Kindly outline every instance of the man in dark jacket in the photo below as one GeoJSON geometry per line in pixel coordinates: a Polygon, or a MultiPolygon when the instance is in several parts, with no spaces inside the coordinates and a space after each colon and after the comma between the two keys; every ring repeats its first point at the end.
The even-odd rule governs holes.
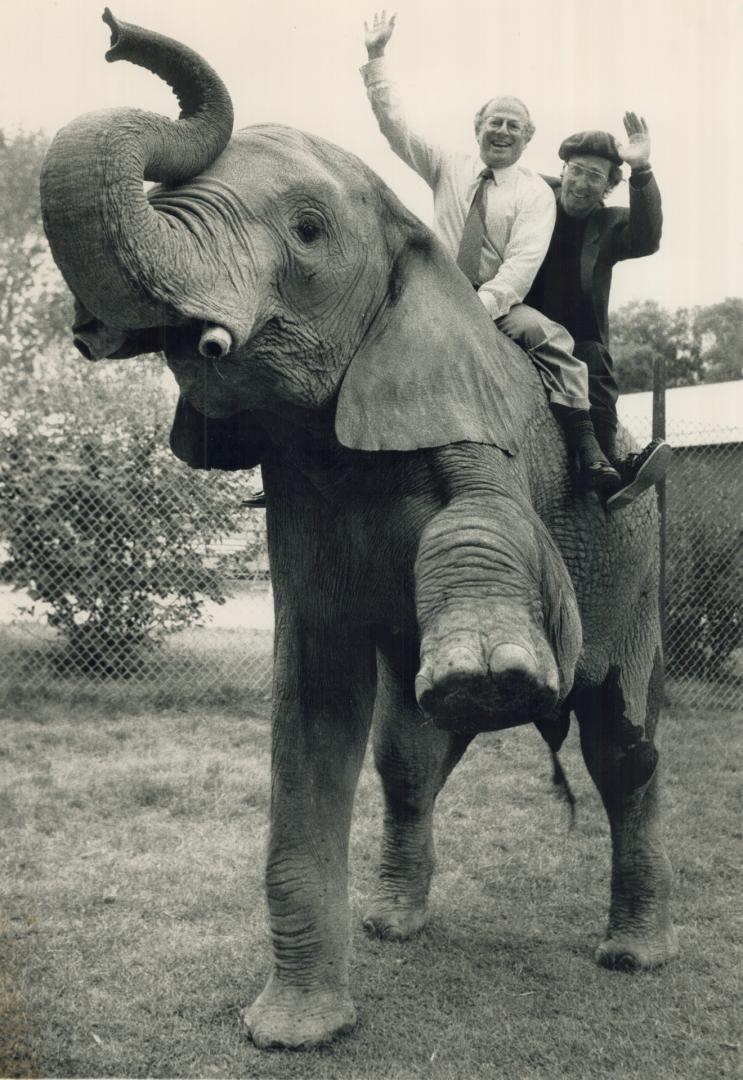
{"type": "Polygon", "coordinates": [[[616,404],[618,393],[609,346],[608,306],[613,266],[620,261],[652,254],[659,249],[662,225],[660,193],[650,165],[650,140],[646,122],[630,112],[623,118],[628,141],[620,147],[612,135],[601,131],[584,131],[563,140],[558,154],[565,163],[561,179],[546,178],[555,192],[558,213],[548,253],[524,301],[567,329],[575,341],[574,354],[588,365],[591,418],[602,451],[622,476],[623,486],[607,500],[607,508],[620,509],[663,477],[671,456],[671,447],[662,440],[653,440],[644,450],[621,461],[616,448],[617,417],[616,404]],[[630,165],[630,208],[603,206],[603,200],[622,179],[622,163],[630,165]]]}

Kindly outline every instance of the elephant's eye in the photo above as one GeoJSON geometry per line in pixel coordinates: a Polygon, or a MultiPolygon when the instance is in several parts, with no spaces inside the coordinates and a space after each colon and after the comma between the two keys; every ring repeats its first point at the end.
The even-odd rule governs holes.
{"type": "Polygon", "coordinates": [[[317,241],[323,234],[324,230],[322,221],[317,217],[313,215],[303,215],[294,226],[294,230],[299,239],[305,244],[311,244],[317,241]]]}

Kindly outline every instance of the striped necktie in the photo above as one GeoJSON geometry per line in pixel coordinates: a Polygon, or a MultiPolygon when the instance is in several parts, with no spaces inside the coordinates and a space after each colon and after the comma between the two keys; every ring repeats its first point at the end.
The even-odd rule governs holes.
{"type": "Polygon", "coordinates": [[[479,286],[479,270],[482,247],[486,229],[485,218],[485,189],[488,182],[493,179],[493,173],[491,169],[485,167],[479,174],[479,183],[472,200],[464,225],[463,232],[456,260],[457,264],[473,285],[479,286]]]}

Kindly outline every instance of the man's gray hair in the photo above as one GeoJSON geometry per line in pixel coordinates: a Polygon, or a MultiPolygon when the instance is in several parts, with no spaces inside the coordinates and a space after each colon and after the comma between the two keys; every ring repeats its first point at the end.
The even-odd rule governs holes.
{"type": "Polygon", "coordinates": [[[535,127],[531,120],[530,113],[524,102],[519,98],[512,95],[498,95],[487,100],[478,111],[475,115],[474,122],[475,134],[478,135],[485,114],[490,105],[496,101],[507,101],[512,102],[519,106],[523,111],[526,117],[525,130],[529,139],[532,137],[535,131],[535,127]]]}

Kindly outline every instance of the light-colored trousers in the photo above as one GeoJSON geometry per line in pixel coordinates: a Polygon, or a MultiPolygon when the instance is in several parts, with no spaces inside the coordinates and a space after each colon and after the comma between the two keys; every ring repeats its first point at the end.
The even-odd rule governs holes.
{"type": "Polygon", "coordinates": [[[574,341],[565,328],[549,319],[533,308],[524,304],[517,304],[506,313],[495,320],[495,325],[529,354],[538,369],[551,402],[571,408],[589,410],[587,364],[573,355],[574,341]]]}

